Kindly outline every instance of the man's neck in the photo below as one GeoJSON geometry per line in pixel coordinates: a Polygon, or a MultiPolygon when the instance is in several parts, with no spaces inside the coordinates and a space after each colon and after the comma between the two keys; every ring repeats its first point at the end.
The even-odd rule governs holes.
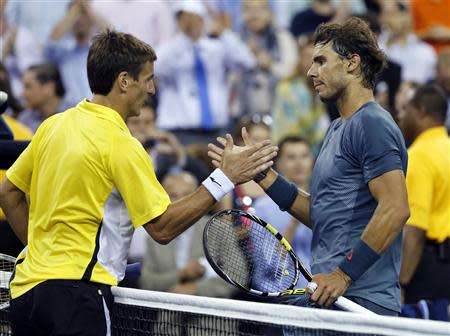
{"type": "Polygon", "coordinates": [[[55,96],[45,101],[47,102],[45,102],[38,110],[44,119],[45,119],[53,115],[58,112],[62,112],[63,111],[58,111],[58,108],[61,102],[61,98],[57,96],[55,96]]]}
{"type": "Polygon", "coordinates": [[[373,90],[368,88],[362,87],[359,83],[355,83],[347,87],[345,91],[336,103],[339,112],[342,119],[345,120],[349,119],[355,112],[365,104],[371,101],[374,101],[373,90]]]}
{"type": "Polygon", "coordinates": [[[116,111],[122,118],[125,122],[127,118],[128,117],[125,112],[126,110],[123,105],[124,104],[120,101],[121,100],[110,95],[104,96],[105,95],[94,94],[92,99],[91,102],[100,105],[105,106],[116,111]]]}
{"type": "Polygon", "coordinates": [[[413,142],[423,133],[428,130],[432,128],[439,127],[443,127],[444,125],[440,122],[438,122],[431,118],[427,118],[423,120],[422,120],[418,126],[414,135],[412,141],[413,142]]]}

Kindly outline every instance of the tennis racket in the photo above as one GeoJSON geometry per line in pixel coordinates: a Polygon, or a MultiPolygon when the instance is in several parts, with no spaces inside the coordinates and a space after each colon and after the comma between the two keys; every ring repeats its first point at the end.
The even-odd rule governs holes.
{"type": "MultiPolygon", "coordinates": [[[[280,297],[287,295],[298,295],[305,294],[305,289],[294,289],[301,273],[308,282],[312,282],[312,275],[297,257],[288,241],[272,226],[256,216],[239,210],[232,209],[219,212],[212,217],[205,226],[203,237],[203,247],[207,260],[218,275],[231,284],[249,293],[257,296],[280,297]]],[[[365,308],[341,296],[334,304],[342,310],[363,313],[373,313],[365,308]]]]}
{"type": "Polygon", "coordinates": [[[0,311],[9,307],[10,297],[9,283],[15,267],[16,258],[0,253],[0,311]]]}

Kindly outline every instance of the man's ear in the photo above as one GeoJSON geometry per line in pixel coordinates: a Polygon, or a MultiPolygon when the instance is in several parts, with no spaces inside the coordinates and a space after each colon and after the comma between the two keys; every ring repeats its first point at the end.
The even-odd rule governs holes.
{"type": "Polygon", "coordinates": [[[353,72],[359,67],[361,63],[361,59],[359,55],[357,54],[353,54],[346,58],[347,62],[347,71],[349,72],[353,72]]]}
{"type": "Polygon", "coordinates": [[[121,92],[127,92],[130,82],[130,77],[128,73],[129,72],[123,71],[119,73],[117,80],[118,87],[119,87],[121,92]]]}

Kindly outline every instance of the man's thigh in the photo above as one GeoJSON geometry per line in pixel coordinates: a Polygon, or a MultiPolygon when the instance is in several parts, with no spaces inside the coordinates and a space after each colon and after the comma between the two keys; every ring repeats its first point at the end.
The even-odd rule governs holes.
{"type": "MultiPolygon", "coordinates": [[[[46,335],[62,336],[77,335],[93,336],[96,335],[106,335],[109,330],[107,323],[107,316],[109,313],[104,306],[103,295],[97,286],[91,283],[79,281],[52,280],[42,283],[31,290],[31,308],[26,319],[29,323],[30,331],[33,330],[46,335]]],[[[14,322],[20,323],[20,315],[16,315],[12,321],[13,331],[22,327],[14,322]]],[[[22,305],[21,313],[26,313],[26,309],[22,305]]]]}

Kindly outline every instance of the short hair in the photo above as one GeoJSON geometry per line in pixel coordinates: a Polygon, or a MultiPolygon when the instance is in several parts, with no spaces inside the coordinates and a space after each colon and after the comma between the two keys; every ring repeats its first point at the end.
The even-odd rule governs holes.
{"type": "Polygon", "coordinates": [[[63,83],[62,78],[57,66],[53,64],[49,63],[45,63],[41,64],[31,65],[27,70],[32,72],[35,74],[37,81],[41,83],[41,84],[45,84],[51,82],[55,83],[55,93],[58,97],[62,97],[65,95],[66,91],[63,83]]]}
{"type": "Polygon", "coordinates": [[[321,23],[316,30],[314,44],[326,44],[331,42],[333,50],[342,58],[347,58],[354,54],[358,54],[361,59],[361,63],[362,83],[365,88],[373,88],[379,74],[386,65],[386,57],[384,53],[379,47],[376,38],[366,22],[356,17],[352,17],[341,24],[337,23],[321,23]]]}
{"type": "Polygon", "coordinates": [[[427,114],[440,123],[444,123],[446,119],[447,109],[447,99],[445,94],[443,90],[438,86],[434,84],[427,84],[417,88],[412,97],[408,103],[416,108],[424,108],[427,114]]]}
{"type": "Polygon", "coordinates": [[[143,66],[146,62],[154,62],[157,58],[153,48],[149,45],[130,34],[123,33],[110,30],[107,30],[93,37],[93,42],[89,50],[87,62],[87,73],[90,88],[93,94],[107,95],[111,90],[116,79],[121,72],[126,71],[134,79],[138,79],[138,76],[143,66]]]}
{"type": "Polygon", "coordinates": [[[278,143],[278,147],[279,149],[277,159],[279,159],[282,155],[285,145],[295,143],[304,143],[312,151],[312,147],[310,142],[305,138],[301,136],[297,135],[288,135],[281,138],[281,139],[278,143]]]}

